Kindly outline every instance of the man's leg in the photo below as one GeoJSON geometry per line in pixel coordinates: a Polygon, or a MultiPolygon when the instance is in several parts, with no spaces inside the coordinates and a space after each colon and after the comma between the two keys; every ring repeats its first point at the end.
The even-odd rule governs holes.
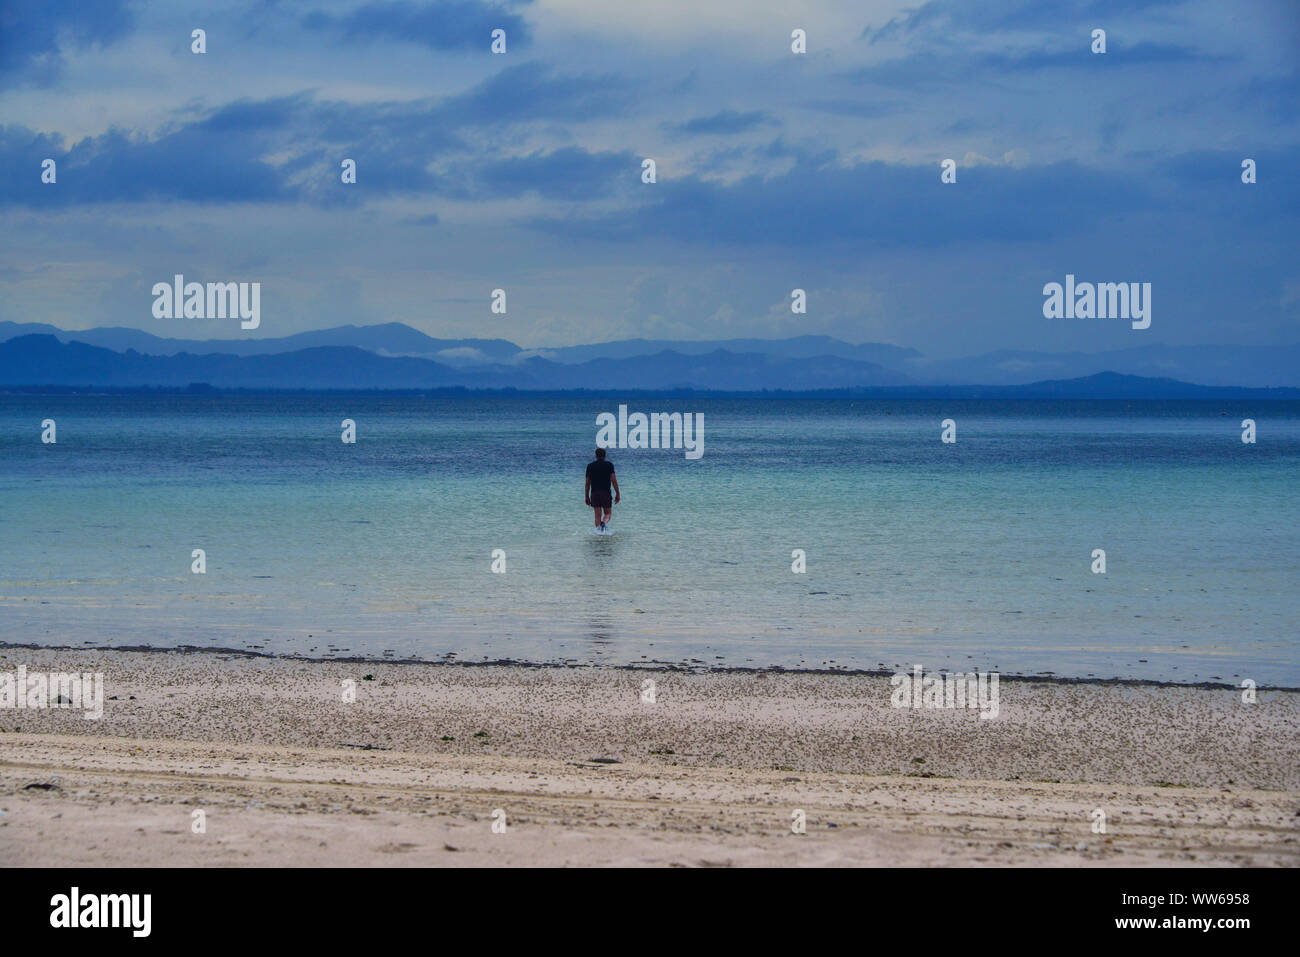
{"type": "Polygon", "coordinates": [[[598,506],[593,506],[594,518],[594,526],[598,528],[601,523],[601,508],[598,506]]]}
{"type": "Polygon", "coordinates": [[[603,509],[604,513],[604,517],[601,523],[608,523],[612,515],[612,507],[607,507],[603,509]]]}

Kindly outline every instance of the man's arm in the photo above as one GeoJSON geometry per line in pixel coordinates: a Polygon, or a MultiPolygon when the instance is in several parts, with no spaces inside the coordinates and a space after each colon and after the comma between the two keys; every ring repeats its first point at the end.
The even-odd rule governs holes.
{"type": "Polygon", "coordinates": [[[621,495],[618,482],[615,473],[611,470],[610,478],[615,494],[614,503],[616,504],[620,501],[621,495]]]}
{"type": "Polygon", "coordinates": [[[591,506],[590,493],[590,476],[587,474],[584,485],[584,498],[586,505],[591,506]]]}

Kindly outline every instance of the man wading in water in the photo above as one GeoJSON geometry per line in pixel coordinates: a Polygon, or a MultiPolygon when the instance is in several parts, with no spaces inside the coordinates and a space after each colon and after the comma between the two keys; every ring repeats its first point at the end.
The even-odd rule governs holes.
{"type": "Polygon", "coordinates": [[[584,493],[586,504],[594,509],[596,531],[603,533],[607,531],[607,524],[611,517],[612,506],[620,501],[621,496],[613,465],[605,459],[606,450],[598,447],[595,451],[596,460],[587,465],[584,493]],[[613,491],[613,498],[611,503],[611,483],[613,491]]]}

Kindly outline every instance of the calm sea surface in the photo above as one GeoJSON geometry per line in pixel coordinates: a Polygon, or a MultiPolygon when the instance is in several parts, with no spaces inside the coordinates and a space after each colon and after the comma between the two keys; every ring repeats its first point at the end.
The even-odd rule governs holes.
{"type": "Polygon", "coordinates": [[[0,641],[68,645],[197,645],[305,655],[596,663],[680,663],[727,667],[976,668],[1015,673],[1300,685],[1300,402],[1049,402],[615,398],[239,397],[0,396],[0,641]],[[614,511],[614,536],[594,536],[581,491],[600,412],[615,412],[621,400],[633,411],[704,412],[704,456],[692,462],[679,450],[611,450],[625,499],[614,511]],[[957,420],[957,444],[939,442],[943,418],[957,420]],[[1240,421],[1258,422],[1258,443],[1242,444],[1240,421]],[[343,418],[357,421],[356,445],[339,441],[343,418]],[[41,444],[41,421],[57,422],[57,445],[41,444]],[[191,552],[206,550],[207,574],[191,574],[191,552]],[[793,550],[806,552],[807,574],[791,572],[793,550]],[[1096,548],[1106,552],[1106,574],[1089,571],[1096,548]],[[490,570],[496,548],[505,551],[506,573],[490,570]]]}

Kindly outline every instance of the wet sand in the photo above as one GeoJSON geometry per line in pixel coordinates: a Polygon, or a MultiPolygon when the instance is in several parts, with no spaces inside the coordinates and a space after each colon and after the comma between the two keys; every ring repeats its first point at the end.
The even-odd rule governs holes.
{"type": "Polygon", "coordinates": [[[37,650],[0,648],[0,670],[103,672],[105,715],[95,722],[72,710],[0,710],[0,865],[883,865],[1294,865],[1300,862],[1300,693],[1263,690],[1250,706],[1235,689],[1002,681],[999,717],[982,721],[976,711],[893,709],[888,678],[868,675],[640,672],[633,670],[320,662],[199,653],[37,650]],[[796,809],[805,812],[806,834],[790,830],[796,809]],[[656,682],[654,704],[641,700],[644,680],[656,682]],[[356,701],[344,702],[344,680],[355,681],[356,701]]]}

